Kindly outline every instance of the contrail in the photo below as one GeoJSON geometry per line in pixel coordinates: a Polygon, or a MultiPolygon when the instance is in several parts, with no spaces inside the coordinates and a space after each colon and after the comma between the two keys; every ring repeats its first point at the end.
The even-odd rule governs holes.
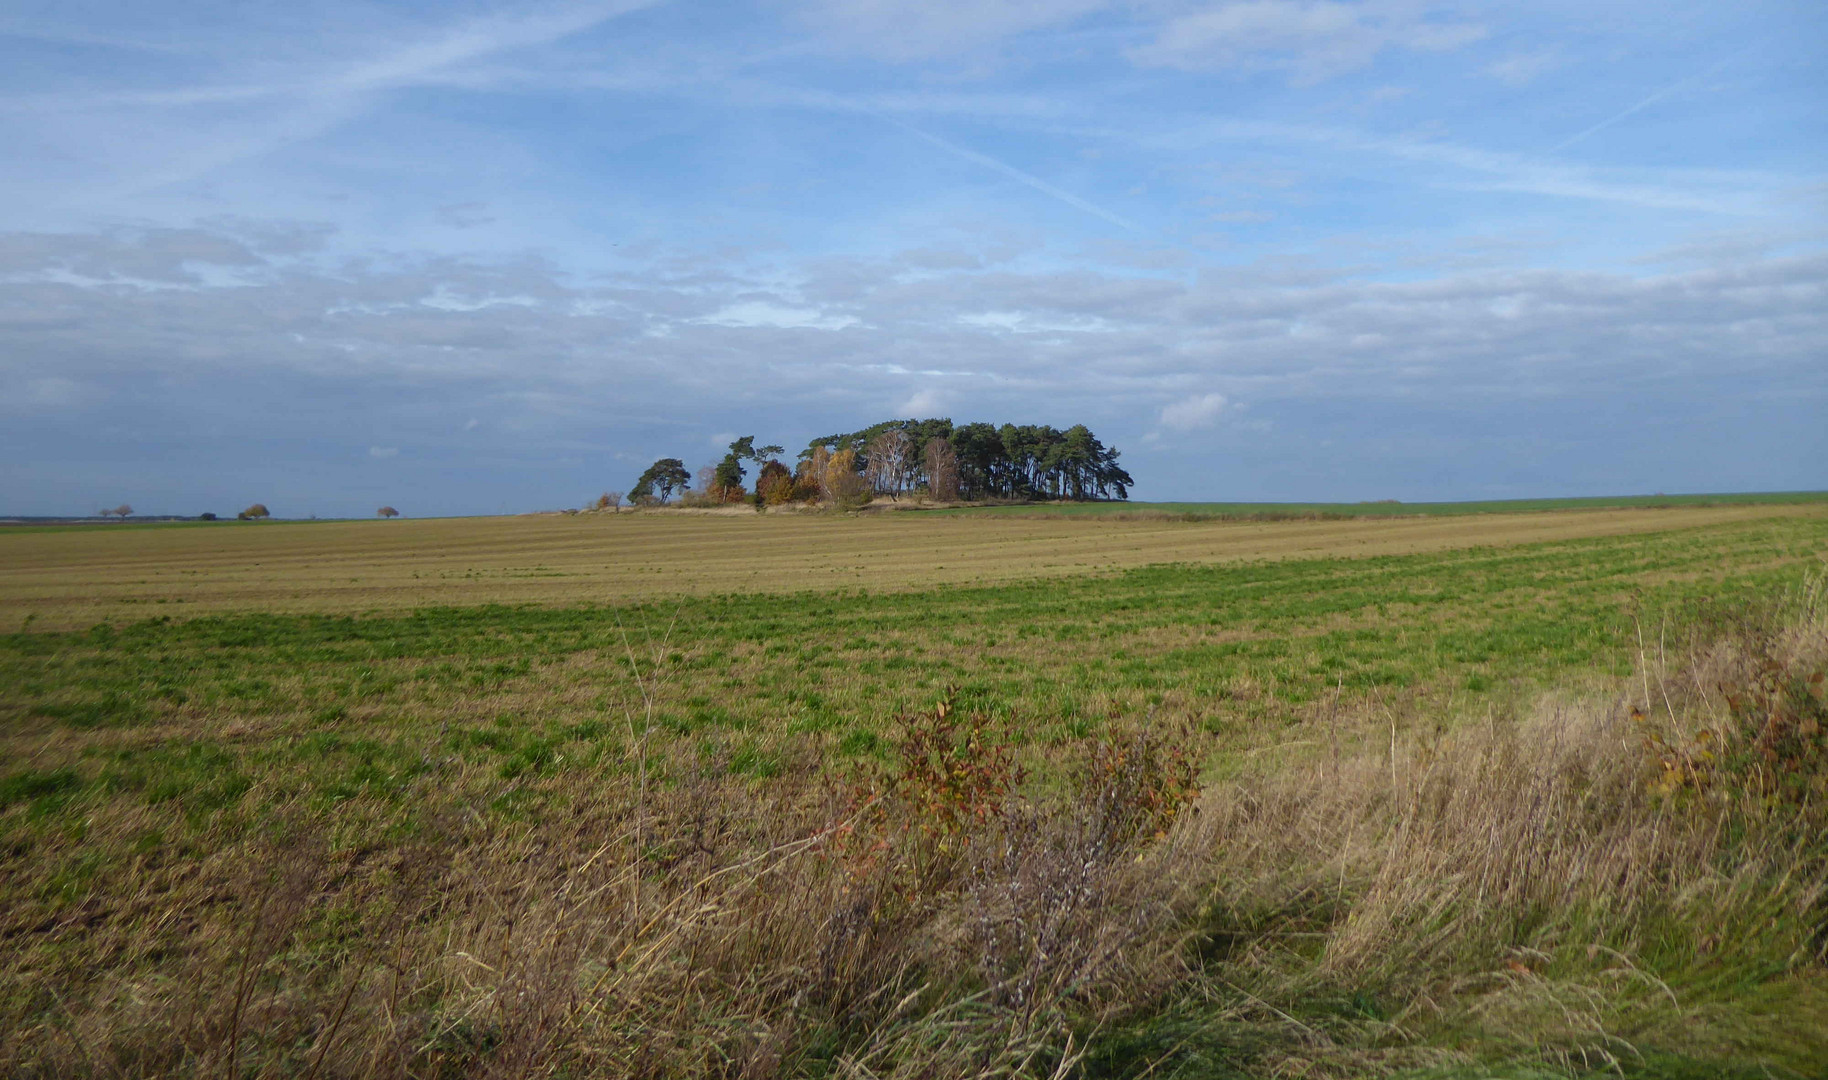
{"type": "Polygon", "coordinates": [[[1726,57],[1704,70],[1663,88],[1624,110],[1578,133],[1550,149],[1549,154],[1557,153],[1595,133],[1608,127],[1632,115],[1658,101],[1682,90],[1694,83],[1710,76],[1751,49],[1750,45],[1726,57]]]}
{"type": "Polygon", "coordinates": [[[1063,190],[1039,178],[992,157],[963,147],[889,116],[881,116],[887,121],[957,156],[994,170],[1067,204],[1128,230],[1136,230],[1135,224],[1084,199],[1063,190]]]}

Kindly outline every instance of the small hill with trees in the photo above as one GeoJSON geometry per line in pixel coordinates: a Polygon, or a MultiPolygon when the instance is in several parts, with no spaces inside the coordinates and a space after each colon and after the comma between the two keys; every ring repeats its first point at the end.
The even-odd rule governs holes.
{"type": "Polygon", "coordinates": [[[820,502],[846,507],[860,506],[878,495],[895,500],[917,493],[938,501],[977,500],[1126,500],[1134,479],[1117,463],[1121,452],[1105,445],[1082,423],[1063,430],[1047,425],[971,423],[957,426],[948,418],[888,420],[857,431],[815,437],[798,455],[794,468],[781,461],[782,445],[755,447],[755,436],[743,436],[730,444],[724,459],[702,471],[698,490],[691,489],[691,475],[680,458],[662,458],[646,469],[628,494],[633,505],[664,505],[677,491],[687,505],[715,505],[750,501],[757,509],[792,502],[820,502]],[[746,464],[757,468],[754,492],[745,489],[746,464]]]}

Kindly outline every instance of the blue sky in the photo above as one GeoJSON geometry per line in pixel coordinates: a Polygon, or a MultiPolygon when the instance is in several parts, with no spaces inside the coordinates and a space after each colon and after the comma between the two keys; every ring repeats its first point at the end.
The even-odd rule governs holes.
{"type": "Polygon", "coordinates": [[[1405,500],[1828,487],[1828,7],[1815,3],[1483,3],[1134,0],[439,3],[14,1],[0,6],[0,495],[0,513],[85,513],[126,500],[143,513],[229,512],[259,499],[281,516],[366,514],[383,501],[417,516],[576,506],[664,455],[707,464],[737,432],[789,445],[898,414],[1089,426],[1123,451],[1140,499],[1405,500]]]}

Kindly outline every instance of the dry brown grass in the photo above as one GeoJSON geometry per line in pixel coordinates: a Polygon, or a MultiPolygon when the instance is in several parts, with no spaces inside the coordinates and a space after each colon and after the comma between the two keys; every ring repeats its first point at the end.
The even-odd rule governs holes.
{"type": "MultiPolygon", "coordinates": [[[[777,1076],[810,1074],[953,1077],[1007,1075],[1073,1059],[1068,1002],[1110,997],[1159,977],[1162,918],[1148,881],[1167,849],[1146,839],[1177,807],[1146,798],[1159,744],[1140,738],[1087,765],[1084,811],[1027,804],[1004,783],[958,817],[946,782],[916,771],[848,780],[799,761],[794,784],[758,788],[675,760],[668,786],[647,784],[648,763],[606,781],[562,817],[505,830],[450,811],[382,848],[347,841],[373,831],[301,803],[280,807],[261,826],[196,860],[148,858],[75,923],[32,924],[22,911],[0,925],[9,957],[0,1070],[19,1076],[777,1076]],[[60,963],[59,946],[77,943],[105,977],[60,963]]],[[[148,821],[106,816],[80,842],[129,844],[148,821]]],[[[928,749],[968,770],[948,727],[928,749]]]]}
{"type": "Polygon", "coordinates": [[[1820,730],[1828,715],[1828,608],[1819,580],[1797,601],[1802,615],[1788,621],[1740,612],[1679,649],[1647,647],[1639,674],[1610,702],[1547,697],[1521,722],[1489,714],[1482,722],[1402,733],[1389,715],[1314,722],[1317,750],[1305,764],[1250,772],[1212,792],[1195,827],[1215,896],[1208,920],[1224,954],[1214,970],[1293,1012],[1304,997],[1358,994],[1381,1001],[1376,1016],[1332,1034],[1311,1030],[1298,1040],[1310,1062],[1350,1075],[1451,1038],[1576,1072],[1647,1065],[1640,1048],[1808,1072],[1828,1059],[1828,748],[1820,730]],[[1771,1015],[1750,1004],[1761,995],[1786,1002],[1771,1015]]]}
{"type": "Polygon", "coordinates": [[[1424,518],[1265,522],[1121,520],[1106,517],[874,515],[694,515],[670,512],[366,522],[0,532],[0,629],[85,627],[102,620],[242,611],[319,612],[395,611],[437,605],[611,602],[705,593],[814,591],[841,588],[900,589],[1102,573],[1150,564],[1393,554],[1631,534],[1786,517],[1828,517],[1828,505],[1794,505],[1553,512],[1424,518]]]}

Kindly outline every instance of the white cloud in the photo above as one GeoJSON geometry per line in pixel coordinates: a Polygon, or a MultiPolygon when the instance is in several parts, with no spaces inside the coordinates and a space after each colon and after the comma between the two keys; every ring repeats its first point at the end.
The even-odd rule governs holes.
{"type": "Polygon", "coordinates": [[[1214,426],[1228,405],[1228,399],[1220,393],[1207,393],[1169,404],[1161,409],[1158,422],[1161,427],[1177,431],[1187,431],[1214,426]]]}
{"type": "Polygon", "coordinates": [[[995,311],[962,315],[958,317],[958,322],[976,328],[1016,333],[1043,334],[1076,333],[1108,333],[1116,328],[1106,319],[1095,316],[1083,316],[1055,310],[1050,313],[1009,311],[995,311]]]}
{"type": "Polygon", "coordinates": [[[1561,66],[1563,62],[1559,55],[1551,51],[1541,51],[1510,56],[1487,66],[1484,70],[1485,74],[1510,86],[1517,87],[1528,85],[1540,76],[1561,66]]]}
{"type": "Polygon", "coordinates": [[[699,444],[718,452],[739,431],[782,442],[876,420],[889,402],[902,414],[1088,423],[1117,445],[1207,429],[1236,438],[1246,396],[1265,419],[1383,401],[1416,411],[1458,409],[1464,401],[1623,402],[1659,395],[1709,403],[1778,394],[1791,403],[1828,397],[1820,346],[1828,337],[1828,254],[1726,256],[1702,270],[1670,273],[1436,267],[1401,280],[1372,280],[1309,256],[1261,259],[1193,274],[1140,272],[1120,266],[1009,265],[909,275],[898,256],[780,263],[769,271],[772,295],[734,271],[717,280],[670,254],[607,284],[579,285],[549,266],[383,258],[316,265],[317,256],[277,257],[241,285],[174,288],[126,285],[118,267],[141,265],[170,238],[151,234],[68,248],[91,252],[93,279],[48,280],[33,269],[60,257],[37,237],[0,237],[0,355],[0,402],[105,385],[111,396],[61,407],[57,414],[133,399],[134,416],[104,421],[122,436],[156,441],[196,411],[248,415],[250,399],[275,401],[270,437],[313,438],[339,423],[401,432],[395,445],[371,449],[377,463],[413,444],[415,460],[476,461],[479,454],[608,459],[616,449],[675,454],[699,444]],[[857,324],[841,333],[788,330],[769,322],[706,319],[747,303],[821,314],[829,292],[857,324]],[[417,303],[442,289],[452,294],[553,296],[554,302],[464,310],[417,303]],[[466,439],[450,429],[482,415],[491,418],[466,439]]]}
{"type": "Polygon", "coordinates": [[[1249,0],[1205,7],[1168,19],[1153,41],[1130,50],[1129,57],[1140,66],[1247,74],[1265,70],[1287,70],[1298,83],[1316,82],[1369,66],[1386,49],[1434,52],[1454,50],[1486,36],[1484,28],[1473,23],[1432,20],[1414,4],[1385,0],[1347,4],[1330,0],[1249,0]]]}
{"type": "Polygon", "coordinates": [[[729,305],[699,320],[700,322],[731,327],[837,330],[856,325],[859,320],[847,315],[830,316],[815,310],[791,307],[762,301],[744,301],[729,305]]]}
{"type": "Polygon", "coordinates": [[[910,396],[899,404],[895,410],[898,415],[919,418],[937,415],[945,411],[945,395],[935,388],[923,388],[910,396]]]}
{"type": "Polygon", "coordinates": [[[1012,36],[1047,27],[1069,23],[1108,5],[1108,0],[813,0],[800,6],[800,17],[835,46],[894,62],[949,57],[984,49],[1012,36]]]}

